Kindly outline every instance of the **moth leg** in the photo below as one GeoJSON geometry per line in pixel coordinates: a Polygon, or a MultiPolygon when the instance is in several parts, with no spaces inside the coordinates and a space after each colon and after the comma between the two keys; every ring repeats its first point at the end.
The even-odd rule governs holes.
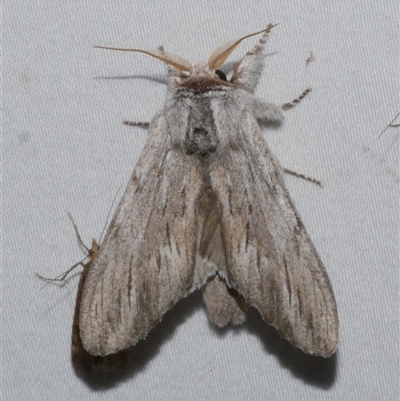
{"type": "Polygon", "coordinates": [[[37,273],[36,274],[39,278],[48,282],[62,282],[64,281],[71,271],[73,271],[76,267],[81,266],[85,269],[85,263],[84,263],[86,259],[91,257],[93,252],[97,250],[98,246],[96,242],[92,243],[92,248],[90,249],[85,245],[80,235],[77,227],[70,213],[68,213],[68,215],[72,223],[77,237],[79,242],[83,248],[87,251],[87,255],[84,259],[70,267],[67,271],[54,278],[50,278],[42,276],[37,273]]]}
{"type": "Polygon", "coordinates": [[[316,179],[294,171],[286,168],[283,168],[284,173],[292,175],[298,178],[300,178],[313,183],[321,187],[322,189],[323,185],[322,182],[316,179]]]}
{"type": "Polygon", "coordinates": [[[285,103],[280,106],[283,109],[287,109],[292,108],[300,102],[308,93],[312,91],[312,88],[307,88],[300,96],[290,102],[285,103]]]}
{"type": "Polygon", "coordinates": [[[268,102],[263,99],[252,97],[251,102],[252,113],[255,118],[259,120],[274,122],[279,122],[283,120],[283,115],[281,106],[276,105],[268,102]]]}
{"type": "MultiPolygon", "coordinates": [[[[289,169],[283,168],[284,173],[289,174],[313,183],[321,187],[323,187],[323,186],[322,182],[314,178],[305,175],[294,171],[289,169]]],[[[281,105],[281,109],[288,109],[293,107],[299,103],[309,92],[311,92],[312,88],[307,88],[299,97],[291,101],[292,102],[285,103],[281,105]]]]}
{"type": "Polygon", "coordinates": [[[124,125],[133,126],[135,126],[143,128],[148,128],[150,126],[150,122],[135,121],[125,120],[123,122],[124,125]]]}
{"type": "Polygon", "coordinates": [[[63,282],[71,271],[73,271],[76,267],[81,266],[84,268],[85,266],[86,265],[82,262],[88,257],[85,257],[85,259],[75,264],[65,272],[58,276],[54,278],[50,278],[42,276],[37,273],[34,273],[41,279],[47,281],[47,284],[45,284],[42,288],[43,288],[49,283],[52,282],[63,282]]]}
{"type": "Polygon", "coordinates": [[[275,25],[269,24],[266,30],[262,36],[258,44],[243,57],[240,61],[235,63],[233,68],[234,72],[230,82],[235,84],[237,88],[243,89],[251,93],[253,93],[262,72],[265,63],[263,51],[270,32],[275,25]]]}
{"type": "Polygon", "coordinates": [[[217,274],[216,273],[203,287],[203,299],[207,309],[207,314],[211,322],[219,328],[223,327],[229,324],[238,325],[242,324],[246,319],[247,305],[243,297],[235,290],[228,287],[224,279],[217,274]]]}

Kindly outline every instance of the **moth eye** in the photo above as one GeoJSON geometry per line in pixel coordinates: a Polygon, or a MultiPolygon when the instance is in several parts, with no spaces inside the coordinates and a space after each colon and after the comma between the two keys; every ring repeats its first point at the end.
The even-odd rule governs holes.
{"type": "Polygon", "coordinates": [[[227,78],[224,72],[218,69],[215,70],[216,76],[217,74],[219,78],[224,81],[227,81],[227,78]]]}

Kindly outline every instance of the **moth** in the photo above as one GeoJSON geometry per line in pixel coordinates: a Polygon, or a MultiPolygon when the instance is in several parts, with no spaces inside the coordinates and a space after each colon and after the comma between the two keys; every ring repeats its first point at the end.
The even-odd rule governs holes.
{"type": "Polygon", "coordinates": [[[79,266],[83,267],[79,282],[76,298],[75,308],[72,327],[71,346],[71,358],[74,369],[79,373],[85,373],[89,372],[96,366],[101,366],[105,371],[114,372],[122,370],[127,364],[129,357],[129,350],[122,350],[117,353],[108,355],[103,357],[90,355],[87,350],[83,347],[80,334],[80,309],[83,287],[88,273],[97,255],[99,248],[98,242],[93,238],[91,248],[87,247],[82,240],[76,225],[71,215],[68,214],[72,223],[78,240],[81,245],[87,252],[87,256],[82,260],[75,264],[59,277],[51,279],[42,276],[36,273],[38,277],[48,282],[63,282],[66,278],[75,268],[79,266]]]}
{"type": "Polygon", "coordinates": [[[306,353],[324,357],[332,355],[337,347],[339,322],[335,298],[326,270],[309,237],[284,183],[283,170],[265,142],[258,121],[280,122],[283,117],[282,107],[256,97],[253,93],[264,66],[263,50],[272,25],[264,30],[226,43],[215,50],[206,62],[202,61],[193,64],[160,48],[157,54],[138,49],[116,49],[146,53],[166,63],[168,67],[168,91],[163,109],[152,119],[146,143],[96,257],[92,262],[84,283],[80,307],[80,333],[84,348],[92,355],[107,355],[134,345],[150,331],[176,302],[196,289],[202,289],[208,316],[217,327],[245,322],[248,305],[257,308],[265,322],[275,327],[281,336],[306,353]],[[232,78],[228,80],[220,68],[236,47],[245,39],[262,33],[259,43],[234,65],[232,78]]]}
{"type": "Polygon", "coordinates": [[[80,277],[77,293],[72,327],[71,350],[71,359],[75,370],[79,373],[86,373],[91,371],[96,366],[101,366],[105,371],[116,372],[125,368],[129,358],[129,350],[127,349],[120,350],[119,352],[103,356],[93,356],[83,347],[80,332],[80,308],[83,288],[88,274],[99,250],[99,245],[93,238],[91,249],[87,248],[81,240],[78,233],[78,237],[83,247],[87,250],[89,259],[87,263],[79,262],[78,264],[82,266],[83,270],[80,277]]]}

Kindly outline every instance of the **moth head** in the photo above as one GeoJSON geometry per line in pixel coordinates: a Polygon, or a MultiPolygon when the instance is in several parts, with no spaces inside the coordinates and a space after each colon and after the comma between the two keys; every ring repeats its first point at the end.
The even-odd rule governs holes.
{"type": "Polygon", "coordinates": [[[201,61],[194,64],[193,65],[182,57],[171,53],[165,52],[163,48],[159,46],[159,54],[140,49],[130,48],[117,48],[101,46],[93,46],[96,48],[129,52],[140,52],[151,56],[164,62],[181,73],[181,78],[184,78],[206,76],[226,81],[226,74],[219,69],[231,54],[243,40],[270,30],[274,25],[269,25],[266,29],[247,35],[235,40],[231,40],[218,47],[210,56],[207,63],[201,61]]]}

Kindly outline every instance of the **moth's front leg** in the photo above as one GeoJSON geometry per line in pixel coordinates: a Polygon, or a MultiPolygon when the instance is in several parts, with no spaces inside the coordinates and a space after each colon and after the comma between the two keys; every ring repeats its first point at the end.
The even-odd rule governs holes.
{"type": "Polygon", "coordinates": [[[292,108],[300,102],[306,95],[312,91],[312,88],[307,88],[302,94],[295,99],[289,102],[285,103],[280,106],[283,109],[287,109],[292,108]]]}
{"type": "Polygon", "coordinates": [[[281,122],[283,119],[283,114],[281,106],[276,105],[259,98],[253,97],[251,101],[250,110],[251,114],[258,120],[268,121],[273,122],[281,122]]]}
{"type": "Polygon", "coordinates": [[[270,31],[274,26],[273,24],[269,24],[266,30],[262,36],[258,44],[250,51],[238,62],[234,64],[234,73],[231,79],[231,83],[235,84],[237,88],[245,89],[248,92],[253,93],[264,67],[264,56],[263,51],[270,31]]]}

